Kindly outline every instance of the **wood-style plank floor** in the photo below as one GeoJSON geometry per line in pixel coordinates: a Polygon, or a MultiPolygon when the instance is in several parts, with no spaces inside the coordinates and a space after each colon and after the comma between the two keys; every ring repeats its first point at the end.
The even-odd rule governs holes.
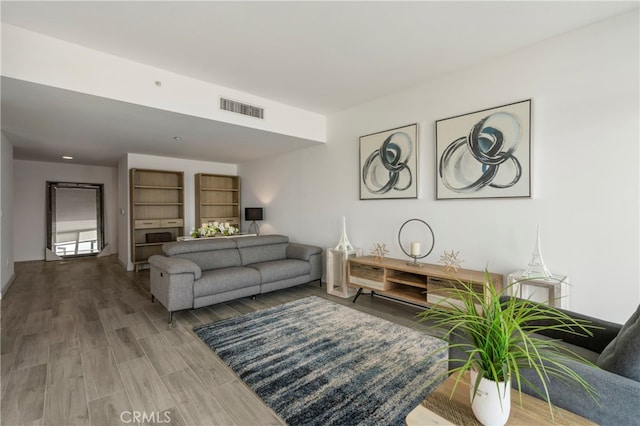
{"type": "MultiPolygon", "coordinates": [[[[15,265],[15,281],[1,300],[1,319],[0,370],[1,396],[0,425],[92,425],[147,424],[178,425],[259,425],[284,424],[192,331],[193,326],[274,306],[311,295],[317,295],[409,327],[426,330],[426,326],[415,321],[416,308],[362,295],[354,306],[350,300],[327,295],[324,284],[321,289],[317,282],[259,296],[254,300],[247,298],[199,309],[174,313],[174,325],[167,325],[167,311],[158,303],[150,302],[148,271],[127,272],[119,265],[115,256],[54,262],[20,262],[15,265]]],[[[335,327],[349,327],[347,323],[335,327]]]]}

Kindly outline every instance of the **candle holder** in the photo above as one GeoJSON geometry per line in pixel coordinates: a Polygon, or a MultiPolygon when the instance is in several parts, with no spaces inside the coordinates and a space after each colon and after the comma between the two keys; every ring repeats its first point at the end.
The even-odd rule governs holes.
{"type": "Polygon", "coordinates": [[[413,262],[407,262],[407,265],[417,267],[421,267],[424,265],[422,264],[417,262],[417,259],[420,258],[419,255],[410,255],[412,254],[408,255],[414,259],[413,262]]]}
{"type": "MultiPolygon", "coordinates": [[[[435,237],[432,228],[424,221],[420,219],[409,219],[400,228],[398,234],[398,242],[402,251],[408,256],[412,258],[414,262],[408,262],[407,265],[417,267],[421,267],[424,265],[416,261],[429,255],[433,250],[435,242],[435,237]],[[430,246],[425,254],[415,253],[415,245],[416,243],[419,249],[421,242],[424,242],[424,239],[420,239],[420,242],[413,242],[410,252],[406,251],[403,245],[402,236],[403,231],[407,225],[414,225],[415,222],[420,228],[426,228],[426,234],[424,229],[420,230],[419,227],[416,233],[414,228],[414,234],[424,234],[424,236],[430,239],[430,246]]],[[[424,245],[428,247],[428,244],[424,245]]]]}

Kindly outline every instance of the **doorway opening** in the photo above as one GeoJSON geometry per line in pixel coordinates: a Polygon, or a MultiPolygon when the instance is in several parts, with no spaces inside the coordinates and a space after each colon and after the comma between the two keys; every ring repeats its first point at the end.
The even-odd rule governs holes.
{"type": "Polygon", "coordinates": [[[66,258],[86,256],[95,256],[100,253],[104,246],[103,190],[103,184],[59,182],[53,182],[47,181],[47,248],[55,257],[66,258]]]}

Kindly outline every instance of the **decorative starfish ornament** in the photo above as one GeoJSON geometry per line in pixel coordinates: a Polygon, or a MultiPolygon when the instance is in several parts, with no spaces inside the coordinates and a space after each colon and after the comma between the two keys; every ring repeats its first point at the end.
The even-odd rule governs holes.
{"type": "Polygon", "coordinates": [[[377,262],[383,262],[385,258],[385,257],[389,252],[386,248],[386,244],[382,243],[375,243],[373,249],[370,250],[371,254],[375,256],[374,261],[377,262]]]}
{"type": "Polygon", "coordinates": [[[457,273],[463,260],[458,259],[459,251],[455,252],[452,249],[450,253],[445,250],[444,254],[440,258],[439,262],[444,264],[443,270],[447,272],[451,272],[452,271],[457,273]]]}

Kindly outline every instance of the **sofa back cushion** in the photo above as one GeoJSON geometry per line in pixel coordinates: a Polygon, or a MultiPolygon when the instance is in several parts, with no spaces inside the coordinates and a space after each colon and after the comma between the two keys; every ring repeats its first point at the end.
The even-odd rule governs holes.
{"type": "Polygon", "coordinates": [[[617,374],[640,382],[640,304],[637,309],[623,326],[618,335],[603,351],[600,355],[596,364],[601,368],[617,374]]]}
{"type": "Polygon", "coordinates": [[[256,263],[283,259],[287,258],[288,237],[280,235],[266,235],[268,236],[246,237],[236,239],[241,261],[243,266],[256,263]]]}
{"type": "Polygon", "coordinates": [[[237,249],[220,249],[220,250],[197,252],[180,254],[172,257],[184,258],[188,259],[197,264],[201,269],[203,271],[229,267],[234,267],[241,266],[241,261],[239,253],[237,249]]]}
{"type": "Polygon", "coordinates": [[[163,251],[168,256],[182,258],[190,260],[198,265],[202,271],[230,267],[241,266],[241,261],[239,253],[236,247],[235,239],[222,238],[216,239],[208,239],[174,242],[168,243],[163,245],[163,251]]]}
{"type": "Polygon", "coordinates": [[[170,242],[163,245],[163,252],[168,256],[173,256],[181,254],[201,252],[210,250],[229,249],[237,247],[235,239],[229,238],[205,238],[201,239],[198,239],[186,241],[180,241],[170,242]]]}

